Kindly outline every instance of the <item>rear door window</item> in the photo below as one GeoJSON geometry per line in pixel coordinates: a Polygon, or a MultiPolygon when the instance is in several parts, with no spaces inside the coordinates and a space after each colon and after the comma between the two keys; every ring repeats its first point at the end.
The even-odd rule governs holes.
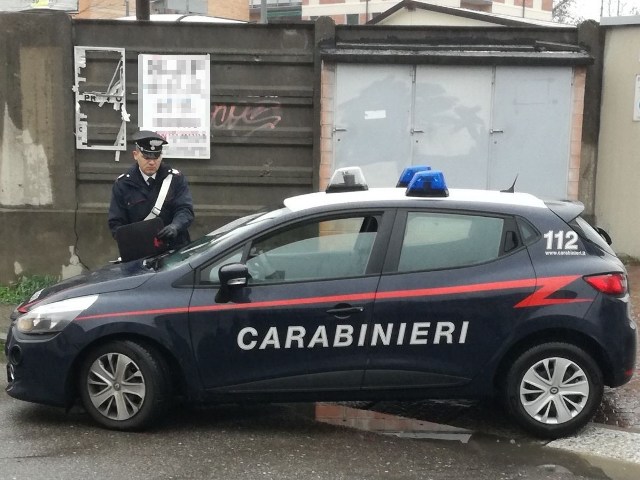
{"type": "Polygon", "coordinates": [[[429,212],[408,212],[398,267],[399,272],[453,268],[486,262],[498,258],[500,254],[503,236],[504,218],[476,215],[429,212]]]}

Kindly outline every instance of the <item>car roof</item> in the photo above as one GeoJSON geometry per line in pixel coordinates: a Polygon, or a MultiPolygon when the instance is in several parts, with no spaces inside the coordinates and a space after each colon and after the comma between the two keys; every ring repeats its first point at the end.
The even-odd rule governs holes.
{"type": "Polygon", "coordinates": [[[513,193],[489,190],[459,189],[449,189],[449,197],[428,197],[406,196],[406,188],[371,188],[364,191],[337,192],[331,193],[319,192],[296,196],[285,199],[284,205],[292,211],[297,212],[323,206],[357,203],[362,205],[389,202],[393,203],[429,201],[441,202],[445,205],[454,202],[466,202],[470,204],[492,204],[538,208],[547,209],[545,202],[531,194],[517,192],[513,193]]]}

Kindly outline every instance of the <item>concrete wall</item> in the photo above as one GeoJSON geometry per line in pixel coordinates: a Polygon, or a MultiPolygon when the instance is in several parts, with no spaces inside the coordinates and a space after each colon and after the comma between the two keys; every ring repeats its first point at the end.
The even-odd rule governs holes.
{"type": "Polygon", "coordinates": [[[76,202],[75,182],[76,172],[73,142],[69,141],[74,129],[73,96],[68,76],[72,70],[72,22],[68,15],[56,11],[28,14],[0,14],[0,66],[0,104],[2,119],[0,123],[0,228],[2,232],[0,246],[0,282],[6,282],[22,271],[48,273],[69,263],[69,246],[76,245],[76,235],[73,228],[76,202]]]}
{"type": "MultiPolygon", "coordinates": [[[[12,281],[20,274],[49,274],[62,276],[83,268],[94,269],[117,257],[117,249],[106,225],[112,182],[133,163],[131,136],[138,128],[138,55],[142,53],[187,54],[210,54],[211,64],[211,156],[207,159],[165,159],[168,164],[184,173],[190,183],[197,218],[190,231],[195,238],[236,217],[281,201],[284,197],[311,191],[318,182],[314,175],[314,138],[316,111],[316,75],[314,27],[311,23],[286,26],[235,24],[167,24],[123,22],[112,20],[71,20],[66,13],[51,11],[25,12],[0,15],[0,61],[5,67],[0,70],[0,223],[3,239],[0,243],[0,284],[12,281]],[[131,116],[126,126],[128,150],[118,157],[110,150],[76,149],[75,135],[74,46],[125,48],[127,110],[131,116]]],[[[121,116],[99,116],[88,128],[88,144],[96,144],[120,130],[121,116]]],[[[97,61],[82,69],[89,87],[101,92],[104,70],[97,61]]]]}
{"type": "Polygon", "coordinates": [[[607,26],[604,59],[602,100],[596,181],[596,218],[599,225],[608,230],[614,241],[613,246],[618,253],[640,258],[640,223],[638,219],[638,210],[640,206],[640,118],[634,120],[634,101],[640,101],[640,89],[635,81],[640,73],[640,24],[607,26]]]}

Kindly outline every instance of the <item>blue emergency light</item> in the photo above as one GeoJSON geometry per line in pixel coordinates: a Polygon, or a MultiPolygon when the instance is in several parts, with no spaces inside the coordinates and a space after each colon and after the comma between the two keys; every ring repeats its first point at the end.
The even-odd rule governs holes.
{"type": "Polygon", "coordinates": [[[431,170],[418,172],[414,175],[407,188],[406,193],[407,196],[431,197],[447,197],[449,194],[445,181],[443,173],[441,171],[431,170]]]}
{"type": "Polygon", "coordinates": [[[431,166],[422,165],[414,166],[406,167],[401,174],[398,181],[396,187],[406,188],[409,184],[417,172],[431,170],[431,166]]]}

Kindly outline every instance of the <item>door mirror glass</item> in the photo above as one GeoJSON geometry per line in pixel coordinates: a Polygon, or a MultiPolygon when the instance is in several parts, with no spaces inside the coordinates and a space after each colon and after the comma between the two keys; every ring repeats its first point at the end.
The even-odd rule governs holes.
{"type": "Polygon", "coordinates": [[[245,286],[249,277],[247,266],[240,263],[235,263],[222,266],[219,271],[219,277],[221,288],[235,288],[245,286]]]}
{"type": "Polygon", "coordinates": [[[243,287],[247,285],[249,275],[248,270],[246,265],[239,263],[233,263],[221,266],[218,273],[220,283],[220,287],[215,298],[216,303],[226,303],[230,301],[234,292],[239,290],[243,287]]]}

